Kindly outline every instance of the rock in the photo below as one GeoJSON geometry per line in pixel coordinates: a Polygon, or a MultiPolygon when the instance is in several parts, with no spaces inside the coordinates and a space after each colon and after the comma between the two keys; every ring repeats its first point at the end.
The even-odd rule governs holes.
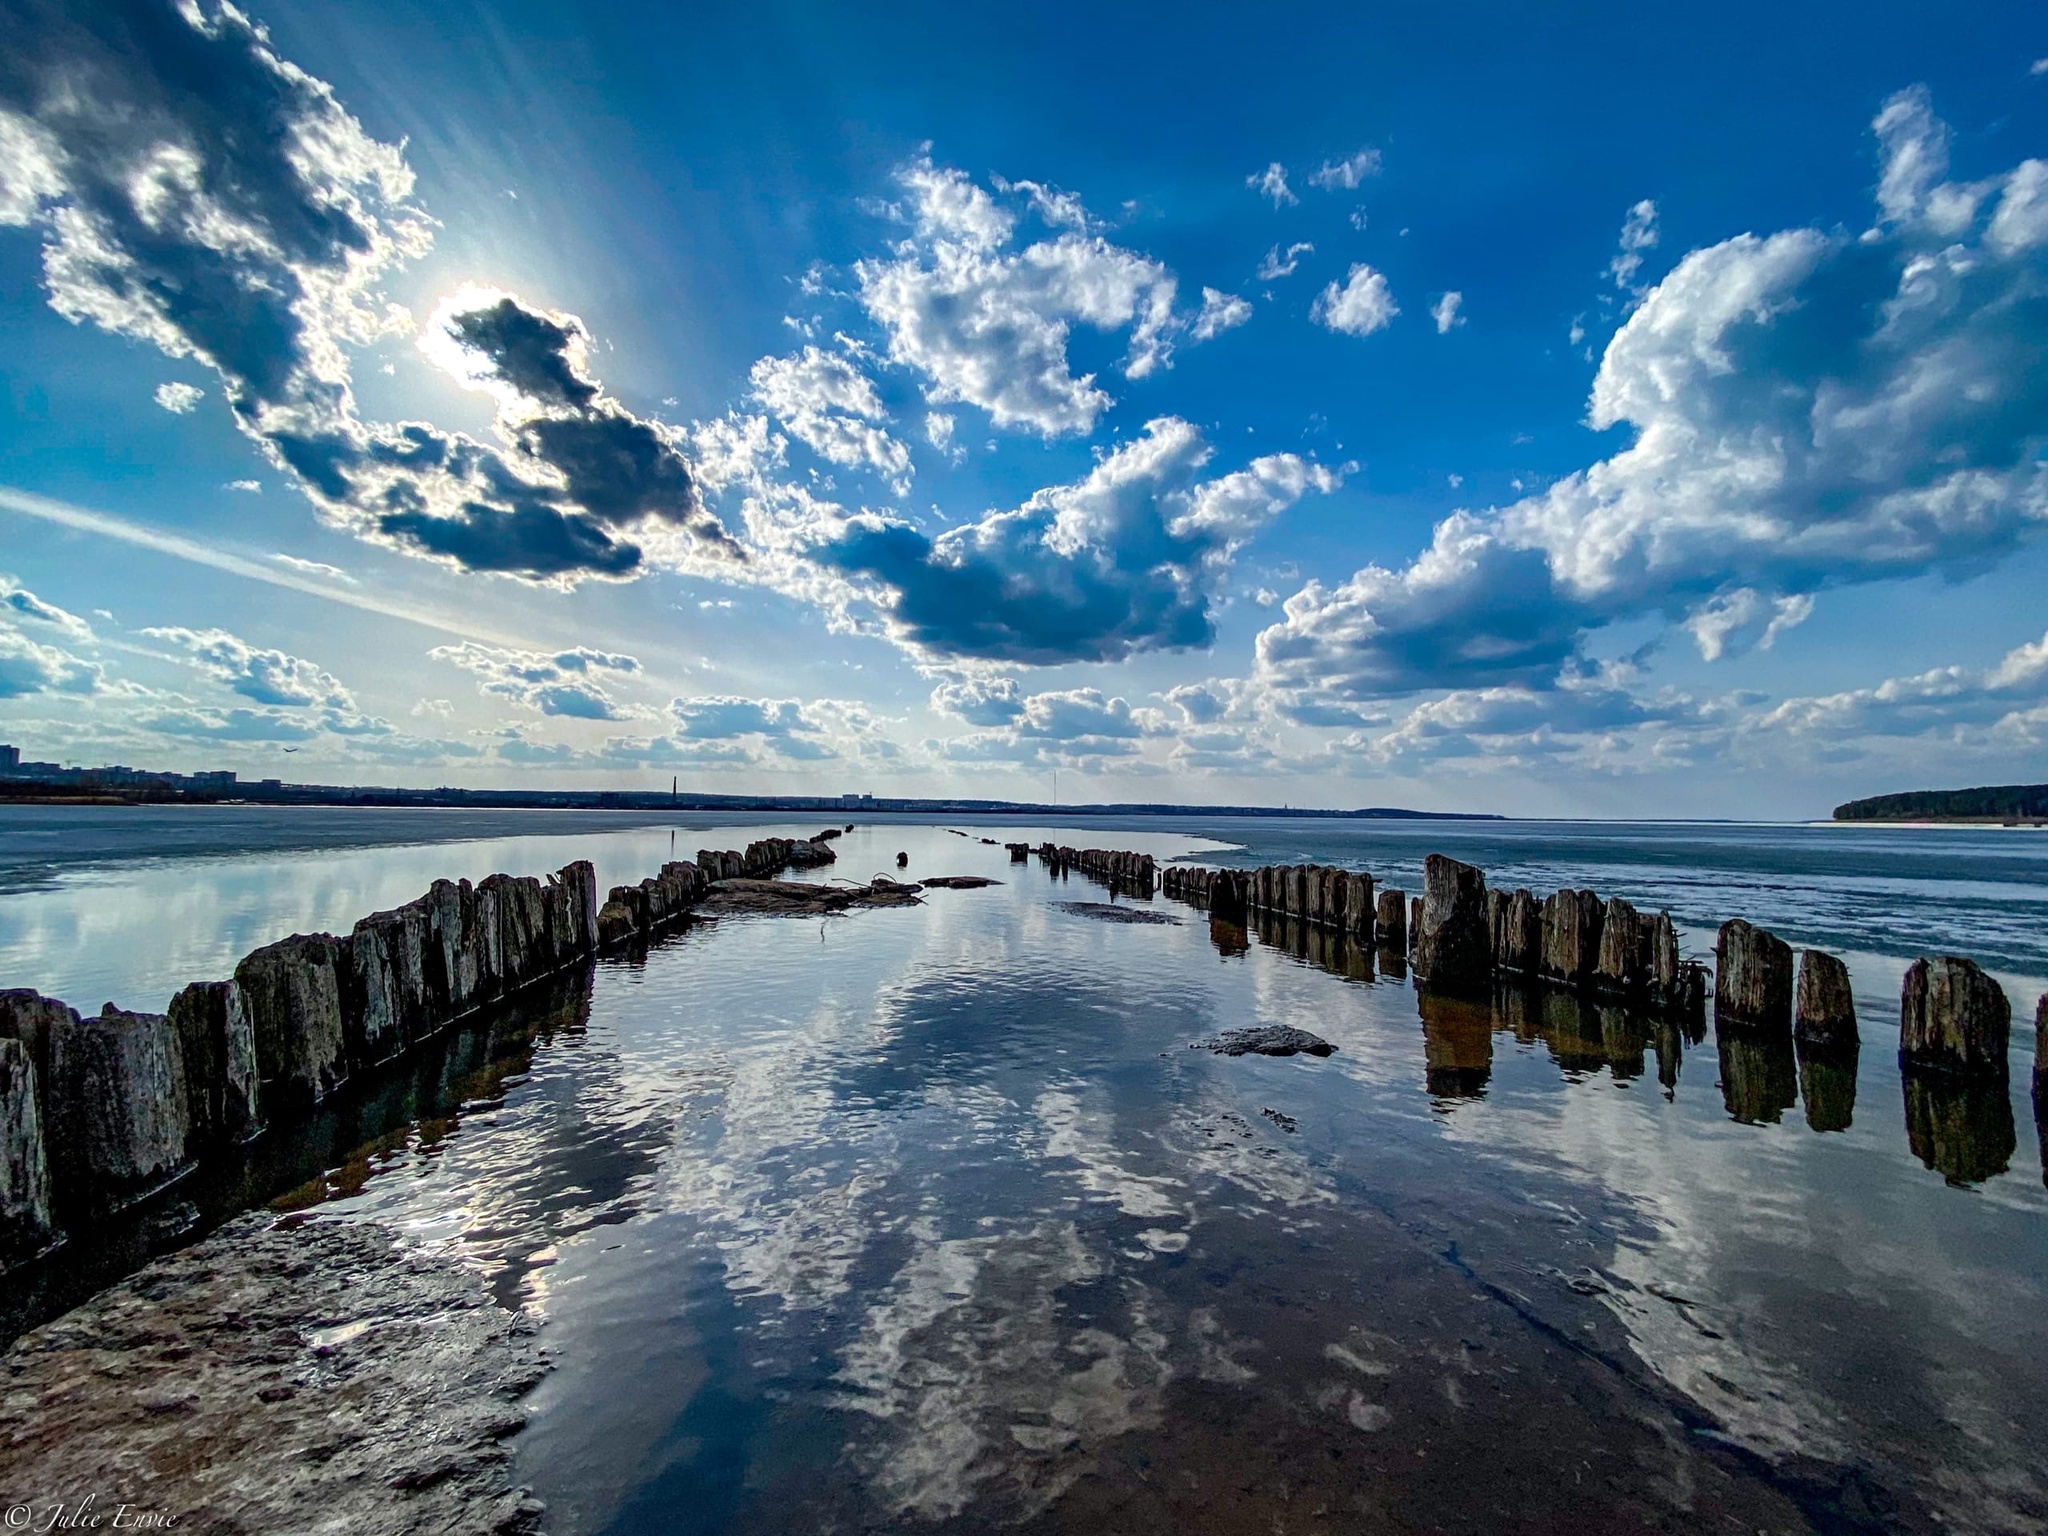
{"type": "Polygon", "coordinates": [[[921,882],[922,886],[955,889],[976,889],[998,885],[1002,882],[986,877],[974,876],[940,876],[926,878],[921,882]]]}
{"type": "Polygon", "coordinates": [[[54,1234],[50,1180],[46,1156],[38,1083],[27,1047],[16,1038],[0,1038],[0,1267],[26,1257],[45,1247],[54,1234]]]}
{"type": "Polygon", "coordinates": [[[1407,940],[1408,897],[1401,890],[1389,887],[1379,893],[1376,905],[1376,937],[1380,947],[1405,955],[1407,940]]]}
{"type": "Polygon", "coordinates": [[[1425,861],[1419,924],[1413,937],[1412,958],[1415,970],[1439,989],[1474,990],[1486,987],[1492,976],[1492,944],[1488,913],[1488,893],[1481,870],[1439,854],[1430,854],[1425,861]]]}
{"type": "Polygon", "coordinates": [[[52,1033],[45,1103],[54,1204],[62,1218],[105,1212],[157,1186],[186,1167],[196,1149],[184,1058],[176,1032],[166,1016],[126,1012],[108,1004],[99,1016],[71,1020],[52,1033]]]}
{"type": "Polygon", "coordinates": [[[1233,1057],[1248,1054],[1286,1056],[1301,1053],[1327,1058],[1337,1048],[1320,1037],[1295,1027],[1275,1024],[1226,1030],[1214,1037],[1190,1043],[1190,1049],[1202,1049],[1233,1057]]]}
{"type": "Polygon", "coordinates": [[[1060,901],[1052,904],[1057,908],[1074,915],[1112,923],[1140,925],[1178,925],[1181,919],[1169,913],[1152,911],[1131,906],[1080,901],[1060,901]]]}
{"type": "Polygon", "coordinates": [[[1795,1036],[1802,1046],[1830,1049],[1855,1045],[1860,1040],[1849,975],[1843,962],[1828,953],[1810,949],[1801,952],[1796,991],[1795,1036]]]}
{"type": "Polygon", "coordinates": [[[255,1049],[261,1097],[268,1117],[283,1109],[301,1109],[331,1093],[347,1079],[342,1012],[342,979],[349,955],[346,942],[325,934],[294,936],[252,952],[238,964],[231,985],[239,997],[230,1001],[249,1023],[255,1049]]]}
{"type": "Polygon", "coordinates": [[[704,897],[699,907],[709,914],[820,915],[860,907],[919,905],[918,887],[880,879],[868,886],[846,886],[743,878],[719,881],[704,897]]]}
{"type": "Polygon", "coordinates": [[[263,1128],[257,1059],[252,1027],[235,988],[227,982],[189,984],[172,999],[166,1014],[178,1039],[184,1062],[195,1145],[203,1148],[243,1142],[263,1128]]]}
{"type": "Polygon", "coordinates": [[[1542,915],[1542,947],[1540,969],[1543,975],[1569,986],[1588,985],[1597,971],[1605,909],[1594,891],[1567,889],[1555,892],[1544,901],[1542,915]]]}
{"type": "Polygon", "coordinates": [[[1790,1029],[1794,988],[1794,966],[1791,947],[1776,936],[1739,918],[1724,923],[1717,934],[1716,954],[1715,1012],[1717,1021],[1725,1017],[1732,1022],[1772,1029],[1790,1029]]]}
{"type": "Polygon", "coordinates": [[[49,1513],[55,1500],[99,1489],[100,1529],[112,1529],[116,1503],[127,1500],[130,1529],[154,1517],[173,1530],[218,1532],[344,1531],[366,1535],[512,1536],[537,1529],[539,1508],[515,1486],[504,1442],[524,1418],[518,1401],[547,1370],[530,1318],[494,1304],[483,1278],[455,1261],[407,1249],[397,1232],[370,1221],[278,1221],[263,1213],[238,1220],[202,1242],[166,1256],[15,1342],[4,1361],[8,1392],[0,1400],[0,1484],[49,1513]]]}
{"type": "Polygon", "coordinates": [[[909,862],[907,852],[899,851],[896,857],[896,864],[899,869],[906,868],[909,862]]]}
{"type": "Polygon", "coordinates": [[[1972,961],[1958,956],[1921,957],[1907,970],[1902,987],[1900,1050],[1902,1061],[2005,1081],[2007,1077],[2010,1006],[2001,986],[1972,961]]]}
{"type": "Polygon", "coordinates": [[[1943,1070],[1931,1070],[1908,1063],[1902,1072],[1906,1122],[1910,1149],[1927,1166],[1953,1185],[1977,1184],[2006,1172],[2017,1146],[2016,1126],[2006,1086],[1986,1074],[1960,1074],[1943,1070]]]}
{"type": "Polygon", "coordinates": [[[1594,988],[1611,996],[1628,997],[1644,994],[1649,990],[1650,966],[1648,935],[1642,919],[1634,907],[1623,898],[1609,898],[1602,912],[1599,946],[1592,981],[1594,988]]]}

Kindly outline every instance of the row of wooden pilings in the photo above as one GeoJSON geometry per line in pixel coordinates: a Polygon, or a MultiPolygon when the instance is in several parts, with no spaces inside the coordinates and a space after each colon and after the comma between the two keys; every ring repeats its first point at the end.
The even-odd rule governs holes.
{"type": "Polygon", "coordinates": [[[228,980],[189,984],[158,1014],[106,1007],[92,1016],[29,989],[0,991],[0,1267],[36,1255],[64,1236],[163,1190],[215,1155],[296,1120],[353,1080],[396,1061],[448,1027],[604,950],[644,941],[680,919],[716,880],[773,874],[787,866],[832,862],[823,837],[805,842],[765,838],[742,852],[700,852],[696,863],[672,862],[638,885],[614,887],[600,906],[592,864],[580,860],[543,879],[495,874],[478,883],[440,880],[414,902],[363,918],[348,935],[293,935],[244,956],[228,980]]]}
{"type": "MultiPolygon", "coordinates": [[[[1267,866],[1247,871],[1174,864],[1162,870],[1162,892],[1207,908],[1219,919],[1243,922],[1249,914],[1273,914],[1406,954],[1416,976],[1438,990],[1477,992],[1505,979],[1533,980],[1684,1016],[1703,1014],[1710,972],[1702,961],[1683,957],[1669,912],[1642,913],[1625,899],[1569,887],[1539,899],[1526,889],[1488,889],[1483,871],[1441,855],[1427,857],[1421,896],[1376,887],[1370,874],[1316,865],[1267,866]]],[[[1718,930],[1712,979],[1716,1026],[1767,1033],[1790,1032],[1805,1050],[1847,1049],[1860,1041],[1847,968],[1839,958],[1819,949],[1794,950],[1777,936],[1742,919],[1732,919],[1718,930]]],[[[1907,1066],[2005,1081],[2008,1072],[2011,1006],[2000,984],[1967,956],[1942,955],[1917,958],[1901,982],[1900,1055],[1907,1066]]],[[[2048,994],[2037,1003],[2036,1091],[2048,1087],[2048,994]]]]}

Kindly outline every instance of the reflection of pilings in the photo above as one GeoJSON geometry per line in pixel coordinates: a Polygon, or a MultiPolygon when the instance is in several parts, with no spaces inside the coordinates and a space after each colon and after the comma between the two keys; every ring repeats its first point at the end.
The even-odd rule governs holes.
{"type": "Polygon", "coordinates": [[[1594,1004],[1600,1022],[1602,1045],[1614,1077],[1624,1081],[1642,1076],[1648,1036],[1641,1019],[1624,1006],[1609,1002],[1594,1004]]]}
{"type": "Polygon", "coordinates": [[[1927,1168],[1939,1171],[1950,1184],[1979,1183],[2006,1171],[2017,1145],[2016,1130],[2006,1085],[1991,1078],[1922,1069],[1909,1063],[1902,1073],[1907,1131],[1911,1148],[1927,1168]]]}
{"type": "Polygon", "coordinates": [[[1492,1034],[1494,1019],[1491,1002],[1447,994],[1424,985],[1417,993],[1424,1034],[1426,1086],[1430,1094],[1442,1098],[1472,1098],[1482,1096],[1491,1075],[1493,1055],[1492,1034]]]}
{"type": "Polygon", "coordinates": [[[1244,924],[1212,912],[1209,927],[1210,941],[1219,954],[1227,958],[1244,955],[1250,951],[1250,935],[1244,924]]]}
{"type": "Polygon", "coordinates": [[[1784,1111],[1797,1103],[1798,1079],[1793,1043],[1789,1030],[1751,1029],[1724,1024],[1716,1030],[1724,1102],[1730,1117],[1744,1124],[1778,1123],[1784,1111]]]}
{"type": "Polygon", "coordinates": [[[1661,1017],[1655,1023],[1653,1036],[1656,1052],[1658,1081],[1665,1090],[1667,1098],[1673,1096],[1679,1079],[1683,1056],[1683,1044],[1679,1027],[1670,1017],[1661,1017]]]}
{"type": "Polygon", "coordinates": [[[672,862],[639,886],[615,888],[600,907],[592,864],[580,860],[543,879],[495,874],[475,884],[442,880],[411,904],[362,918],[348,935],[294,935],[245,955],[229,980],[186,986],[160,1015],[108,1008],[90,1019],[31,991],[0,992],[0,1264],[155,1194],[222,1152],[276,1126],[298,1122],[353,1080],[410,1055],[449,1026],[622,942],[649,937],[680,919],[712,878],[833,862],[827,841],[770,838],[739,852],[701,853],[697,864],[672,862]]]}
{"type": "Polygon", "coordinates": [[[1569,1072],[1596,1072],[1607,1063],[1606,1044],[1597,1014],[1589,1003],[1572,993],[1546,988],[1537,995],[1542,1038],[1560,1069],[1569,1072]]]}
{"type": "Polygon", "coordinates": [[[1847,1131],[1851,1127],[1855,1105],[1860,1048],[1853,1041],[1845,1045],[1815,1046],[1798,1037],[1795,1041],[1797,1054],[1799,1090],[1809,1128],[1818,1133],[1847,1131]]]}

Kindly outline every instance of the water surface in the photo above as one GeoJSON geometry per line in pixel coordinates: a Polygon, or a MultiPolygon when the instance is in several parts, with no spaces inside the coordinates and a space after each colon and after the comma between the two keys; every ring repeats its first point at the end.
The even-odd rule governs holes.
{"type": "MultiPolygon", "coordinates": [[[[515,1055],[456,1085],[451,1104],[402,1113],[290,1199],[344,1219],[375,1215],[482,1267],[505,1302],[535,1308],[557,1363],[514,1450],[559,1532],[911,1530],[2030,1530],[2048,1520],[2048,1201],[2022,1049],[2009,1093],[1902,1081],[1894,1056],[1898,972],[1922,940],[1990,958],[2016,989],[2042,981],[2043,843],[1979,829],[1944,842],[1832,829],[1411,828],[1150,822],[1054,831],[1059,840],[1251,862],[1319,856],[1401,882],[1438,846],[1540,889],[1567,882],[1671,907],[1698,948],[1721,916],[1744,915],[1850,953],[1866,1044],[1853,1060],[1814,1060],[1738,1035],[1687,1040],[1674,1027],[1538,992],[1475,1006],[1424,998],[1381,957],[1288,927],[1249,933],[1162,898],[1173,925],[1108,925],[1056,904],[1108,896],[1077,875],[1062,884],[975,839],[1040,833],[863,825],[822,878],[888,868],[995,875],[1004,885],[830,920],[720,919],[591,970],[515,1055]],[[1219,1058],[1188,1044],[1221,1028],[1277,1021],[1312,1029],[1339,1047],[1328,1059],[1219,1058]]],[[[60,878],[35,897],[120,907],[147,877],[216,882],[234,861],[198,859],[60,878]]],[[[667,850],[660,826],[581,841],[611,879],[667,850]]],[[[478,846],[361,853],[469,869],[478,846]]],[[[305,867],[263,854],[234,867],[284,889],[305,867]]],[[[17,967],[68,963],[0,926],[17,967]]]]}

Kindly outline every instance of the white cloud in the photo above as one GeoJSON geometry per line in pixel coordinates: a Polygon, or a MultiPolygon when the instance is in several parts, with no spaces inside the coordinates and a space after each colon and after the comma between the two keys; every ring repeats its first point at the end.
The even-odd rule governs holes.
{"type": "Polygon", "coordinates": [[[1167,362],[1179,320],[1174,313],[1177,282],[1164,265],[1096,237],[1070,233],[1019,248],[1010,244],[1016,221],[963,174],[924,159],[900,172],[916,237],[890,257],[856,263],[861,304],[887,334],[890,359],[925,376],[927,398],[935,404],[962,402],[982,407],[998,427],[1026,429],[1049,437],[1089,431],[1111,399],[1091,375],[1075,376],[1066,354],[1070,327],[1077,322],[1105,332],[1131,332],[1123,373],[1142,379],[1167,362]]]}
{"type": "Polygon", "coordinates": [[[326,563],[278,552],[271,555],[273,561],[294,570],[355,586],[357,580],[344,569],[326,563]]]}
{"type": "Polygon", "coordinates": [[[104,670],[97,663],[86,660],[59,646],[46,644],[30,637],[15,626],[0,619],[0,699],[19,698],[42,693],[93,694],[105,687],[104,670]]]}
{"type": "Polygon", "coordinates": [[[1289,245],[1283,255],[1278,244],[1274,245],[1261,261],[1256,274],[1258,281],[1269,282],[1290,275],[1297,270],[1300,257],[1305,254],[1312,254],[1315,248],[1312,243],[1298,242],[1289,245]]]}
{"type": "Polygon", "coordinates": [[[1618,289],[1631,290],[1645,258],[1643,253],[1655,247],[1659,242],[1658,211],[1654,200],[1644,199],[1633,205],[1628,212],[1619,239],[1618,253],[1609,265],[1608,272],[1618,289]]]}
{"type": "Polygon", "coordinates": [[[911,470],[908,448],[876,423],[887,419],[887,413],[872,381],[851,358],[807,345],[798,356],[759,359],[751,370],[752,397],[779,419],[797,439],[829,462],[845,467],[869,467],[901,490],[907,486],[911,470]]]}
{"type": "Polygon", "coordinates": [[[1445,334],[1454,327],[1465,325],[1465,318],[1461,315],[1462,293],[1454,290],[1445,292],[1431,307],[1429,312],[1440,335],[1445,334]]]}
{"type": "Polygon", "coordinates": [[[910,524],[870,512],[853,515],[785,489],[774,525],[766,498],[749,509],[757,540],[782,539],[791,587],[834,609],[845,626],[878,628],[924,659],[970,658],[1040,665],[1077,660],[1114,660],[1142,650],[1205,644],[1212,638],[1211,606],[1242,543],[1307,492],[1334,490],[1338,475],[1293,453],[1265,456],[1232,473],[1203,479],[1213,453],[1195,427],[1174,417],[1148,422],[1144,435],[1111,451],[1079,482],[1045,488],[1018,507],[929,536],[910,524]]]}
{"type": "Polygon", "coordinates": [[[1371,565],[1335,587],[1311,581],[1259,640],[1260,673],[1271,686],[1351,700],[1446,687],[1545,687],[1579,660],[1586,635],[1620,619],[1651,615],[1687,625],[1704,651],[1721,656],[1777,637],[1811,611],[1811,596],[1831,585],[1988,567],[2048,525],[2048,379],[2034,363],[2048,336],[2035,296],[2048,286],[2047,246],[2022,236],[2034,185],[2033,162],[1960,193],[1939,180],[1941,131],[1916,90],[1893,99],[1878,118],[1884,229],[1860,239],[1810,228],[1736,237],[1686,255],[1640,302],[1607,347],[1594,383],[1587,421],[1597,430],[1628,426],[1634,439],[1618,452],[1508,507],[1446,518],[1425,553],[1399,572],[1371,565]]]}
{"type": "Polygon", "coordinates": [[[142,634],[175,647],[187,663],[234,692],[262,705],[296,709],[322,709],[352,716],[357,709],[353,694],[336,678],[312,661],[274,649],[255,647],[227,631],[168,627],[143,629],[142,634]]]}
{"type": "Polygon", "coordinates": [[[456,709],[451,700],[437,698],[423,698],[416,701],[409,712],[412,716],[444,719],[452,717],[456,709]]]}
{"type": "Polygon", "coordinates": [[[1382,158],[1378,149],[1364,148],[1341,160],[1324,162],[1309,178],[1312,184],[1325,190],[1354,190],[1368,177],[1379,174],[1382,158]]]}
{"type": "Polygon", "coordinates": [[[478,691],[485,696],[503,698],[544,715],[588,720],[621,720],[645,715],[645,709],[616,702],[604,685],[605,677],[629,677],[642,672],[637,658],[581,647],[550,653],[504,649],[468,642],[432,649],[428,656],[471,672],[479,678],[478,691]]]}
{"type": "Polygon", "coordinates": [[[1385,276],[1368,264],[1356,263],[1350,267],[1344,284],[1329,283],[1312,306],[1311,319],[1330,330],[1356,336],[1365,336],[1386,328],[1399,313],[1385,276]]]}
{"type": "Polygon", "coordinates": [[[1244,324],[1252,318],[1252,305],[1241,297],[1224,293],[1214,288],[1204,287],[1202,308],[1190,330],[1190,337],[1197,342],[1206,341],[1223,332],[1244,324]]]}
{"type": "Polygon", "coordinates": [[[260,494],[262,490],[261,482],[254,479],[237,479],[225,483],[223,488],[234,492],[250,494],[260,494]]]}
{"type": "Polygon", "coordinates": [[[23,620],[52,629],[74,642],[91,643],[96,638],[89,625],[79,617],[38,597],[10,576],[0,574],[0,621],[17,623],[23,620]]]}
{"type": "Polygon", "coordinates": [[[154,393],[155,402],[165,410],[174,414],[188,414],[194,411],[206,392],[202,388],[184,382],[166,382],[158,386],[154,393]]]}
{"type": "Polygon", "coordinates": [[[1246,186],[1271,201],[1275,208],[1297,204],[1299,200],[1289,187],[1285,169],[1280,162],[1270,162],[1263,171],[1246,176],[1246,186]]]}

